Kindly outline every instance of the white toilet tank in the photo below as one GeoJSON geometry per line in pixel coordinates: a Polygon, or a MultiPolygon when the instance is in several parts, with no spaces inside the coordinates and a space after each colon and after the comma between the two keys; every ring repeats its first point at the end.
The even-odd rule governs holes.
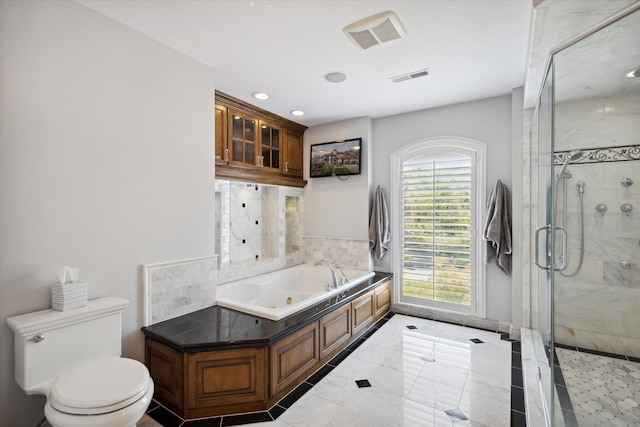
{"type": "Polygon", "coordinates": [[[8,318],[7,322],[14,331],[15,341],[15,378],[19,385],[29,394],[46,393],[50,382],[63,372],[103,357],[121,355],[121,314],[130,301],[116,297],[107,297],[89,301],[85,307],[62,312],[51,309],[8,318]]]}

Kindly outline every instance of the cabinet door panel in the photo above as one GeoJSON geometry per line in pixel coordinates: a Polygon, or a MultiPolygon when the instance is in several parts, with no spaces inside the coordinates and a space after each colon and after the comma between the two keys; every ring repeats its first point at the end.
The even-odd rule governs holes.
{"type": "Polygon", "coordinates": [[[351,310],[350,303],[321,318],[319,323],[320,329],[320,342],[321,360],[336,353],[343,348],[343,344],[347,342],[351,337],[351,310]]]}
{"type": "Polygon", "coordinates": [[[188,360],[187,373],[188,383],[186,388],[187,398],[187,405],[189,409],[207,408],[237,404],[245,404],[253,402],[259,403],[264,401],[266,396],[264,370],[265,364],[264,349],[244,349],[224,351],[206,352],[189,355],[188,360]]]}
{"type": "Polygon", "coordinates": [[[267,172],[271,172],[280,173],[280,140],[281,128],[265,121],[260,121],[259,125],[261,130],[260,146],[261,150],[260,169],[267,172]]]}
{"type": "Polygon", "coordinates": [[[175,351],[148,338],[145,341],[145,363],[149,370],[154,382],[155,392],[155,397],[160,399],[164,404],[168,403],[180,409],[183,409],[183,390],[184,386],[183,379],[183,354],[175,351]]]}
{"type": "Polygon", "coordinates": [[[354,300],[351,304],[353,313],[352,328],[352,334],[355,335],[365,329],[373,323],[375,314],[375,294],[373,290],[354,300]]]}
{"type": "Polygon", "coordinates": [[[271,396],[273,396],[298,380],[319,362],[319,354],[318,321],[287,337],[277,343],[271,347],[271,396]]]}
{"type": "Polygon", "coordinates": [[[378,286],[375,290],[376,318],[382,317],[389,310],[391,303],[392,285],[392,281],[390,280],[378,286]]]}
{"type": "Polygon", "coordinates": [[[283,162],[287,162],[283,166],[283,173],[286,175],[301,177],[303,176],[303,144],[302,135],[293,132],[285,129],[284,138],[284,157],[283,162]]]}
{"type": "Polygon", "coordinates": [[[230,108],[228,111],[228,125],[231,130],[231,157],[229,161],[230,165],[242,166],[244,167],[255,168],[257,163],[256,157],[257,135],[258,119],[241,113],[230,108]]]}
{"type": "Polygon", "coordinates": [[[228,150],[227,129],[227,108],[216,104],[215,107],[215,162],[217,164],[226,165],[228,162],[229,154],[228,150]]]}

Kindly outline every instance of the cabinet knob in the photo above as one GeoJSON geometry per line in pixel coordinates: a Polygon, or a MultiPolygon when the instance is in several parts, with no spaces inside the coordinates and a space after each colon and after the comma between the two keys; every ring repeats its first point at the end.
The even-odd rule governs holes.
{"type": "Polygon", "coordinates": [[[224,151],[223,161],[224,160],[226,162],[230,161],[229,160],[229,150],[227,147],[224,151]]]}

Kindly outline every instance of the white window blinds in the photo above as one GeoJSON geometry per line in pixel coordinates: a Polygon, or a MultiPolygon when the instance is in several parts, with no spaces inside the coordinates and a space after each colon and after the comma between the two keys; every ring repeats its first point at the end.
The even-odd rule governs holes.
{"type": "Polygon", "coordinates": [[[441,153],[436,156],[421,156],[403,164],[402,179],[402,223],[403,227],[402,264],[402,292],[405,296],[464,305],[471,305],[472,277],[472,242],[473,238],[472,221],[472,162],[469,156],[453,153],[445,155],[441,153]]]}

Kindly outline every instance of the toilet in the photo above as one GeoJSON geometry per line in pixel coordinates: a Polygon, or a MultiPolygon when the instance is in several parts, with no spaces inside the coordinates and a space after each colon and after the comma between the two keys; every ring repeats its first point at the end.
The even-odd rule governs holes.
{"type": "Polygon", "coordinates": [[[14,332],[15,342],[15,379],[27,394],[44,394],[47,400],[44,410],[47,421],[54,427],[133,427],[144,415],[153,395],[154,384],[145,365],[135,360],[121,357],[121,314],[130,301],[116,297],[107,297],[89,301],[87,306],[67,311],[45,310],[8,318],[7,322],[14,332]]]}

